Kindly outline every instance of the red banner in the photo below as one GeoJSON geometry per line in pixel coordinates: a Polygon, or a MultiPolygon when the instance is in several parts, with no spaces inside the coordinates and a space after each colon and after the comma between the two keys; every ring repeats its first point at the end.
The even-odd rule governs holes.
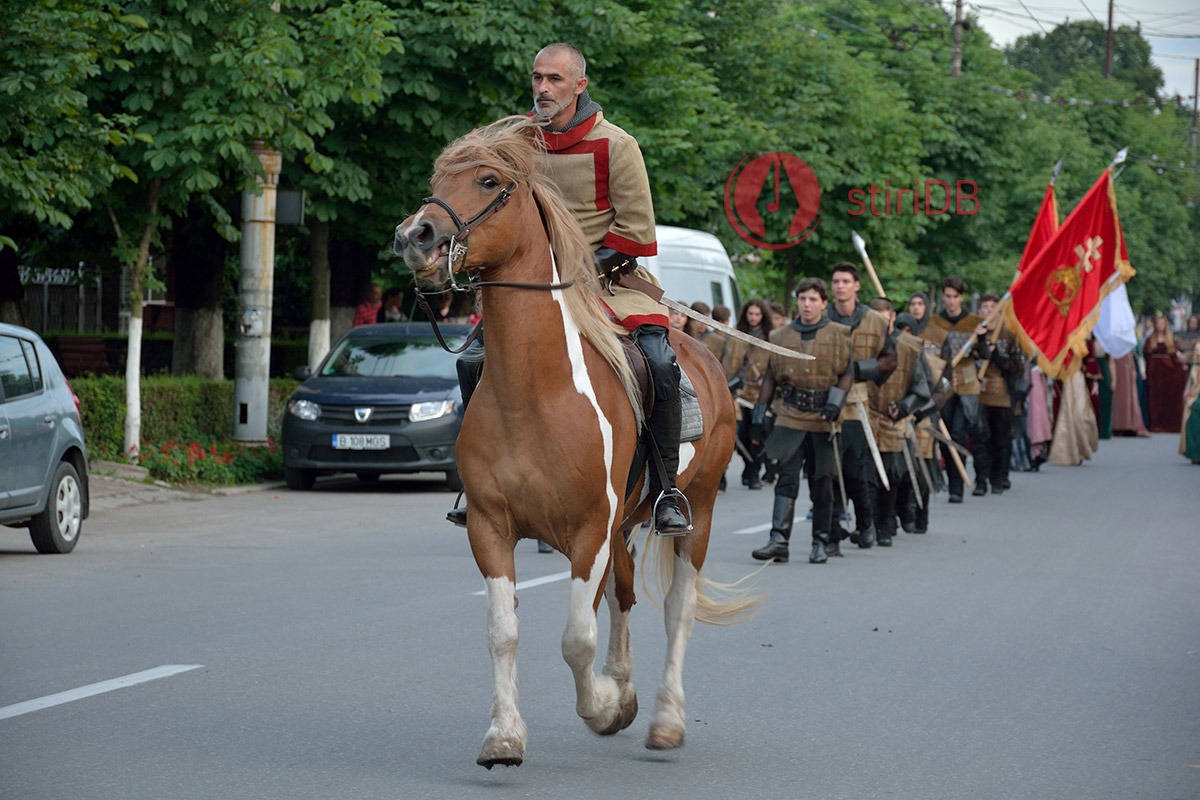
{"type": "Polygon", "coordinates": [[[1049,183],[1047,189],[1018,267],[1018,273],[1023,272],[1031,262],[1053,238],[1059,227],[1059,218],[1055,192],[1054,183],[1049,183]]]}
{"type": "Polygon", "coordinates": [[[1118,214],[1111,172],[1107,169],[1046,245],[1022,267],[1021,273],[1011,288],[1011,301],[1005,310],[1007,322],[1020,338],[1027,351],[1036,351],[1039,364],[1048,377],[1060,379],[1067,370],[1069,351],[1087,352],[1086,341],[1098,317],[1100,304],[1106,295],[1136,274],[1129,262],[1118,214]]]}

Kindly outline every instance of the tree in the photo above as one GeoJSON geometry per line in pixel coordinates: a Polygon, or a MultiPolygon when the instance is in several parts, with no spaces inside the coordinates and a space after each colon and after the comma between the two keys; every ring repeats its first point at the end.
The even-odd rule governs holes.
{"type": "MultiPolygon", "coordinates": [[[[123,13],[118,2],[19,0],[9,4],[9,18],[0,31],[0,247],[27,252],[33,241],[14,232],[21,227],[27,234],[34,229],[24,220],[62,228],[71,228],[74,212],[91,207],[94,198],[120,177],[132,176],[117,158],[121,147],[131,141],[136,116],[123,113],[104,114],[91,107],[84,90],[97,74],[129,67],[122,55],[122,42],[141,28],[142,19],[123,13]]],[[[19,258],[0,261],[0,321],[21,322],[21,287],[15,271],[19,258]]]]}
{"type": "MultiPolygon", "coordinates": [[[[1006,51],[1009,63],[1016,68],[1028,71],[1036,77],[1034,88],[1043,94],[1054,93],[1064,79],[1081,72],[1103,77],[1106,63],[1107,29],[1102,23],[1091,20],[1065,22],[1045,34],[1029,34],[1018,38],[1006,51]]],[[[1164,84],[1161,70],[1150,61],[1151,47],[1137,28],[1120,25],[1114,32],[1112,78],[1128,83],[1141,96],[1155,96],[1164,84]]]]}
{"type": "Polygon", "coordinates": [[[183,0],[157,3],[128,2],[125,8],[140,15],[146,26],[127,43],[129,69],[104,73],[89,84],[90,101],[104,111],[139,115],[140,142],[129,147],[128,159],[139,188],[108,193],[105,205],[115,239],[114,250],[129,273],[131,289],[127,384],[126,450],[137,451],[140,434],[140,402],[138,391],[143,294],[150,255],[161,247],[160,231],[197,201],[203,203],[227,232],[230,219],[220,200],[232,175],[239,188],[252,191],[261,167],[251,148],[259,140],[318,171],[328,164],[315,142],[333,126],[327,107],[344,99],[369,106],[382,100],[380,61],[401,44],[393,34],[395,19],[385,6],[373,0],[339,3],[314,0],[290,5],[286,13],[275,13],[267,3],[231,0],[200,5],[183,0]]]}

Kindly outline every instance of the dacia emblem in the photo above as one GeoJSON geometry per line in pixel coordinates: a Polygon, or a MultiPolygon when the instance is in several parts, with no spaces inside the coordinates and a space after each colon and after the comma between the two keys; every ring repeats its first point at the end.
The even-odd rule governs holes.
{"type": "Polygon", "coordinates": [[[363,408],[355,408],[354,413],[355,418],[358,423],[366,423],[371,417],[373,410],[370,406],[363,408]]]}

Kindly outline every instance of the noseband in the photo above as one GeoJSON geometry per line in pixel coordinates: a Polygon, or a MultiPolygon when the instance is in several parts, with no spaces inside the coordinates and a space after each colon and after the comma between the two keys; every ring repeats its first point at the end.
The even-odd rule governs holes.
{"type": "Polygon", "coordinates": [[[513,180],[480,212],[465,223],[448,203],[435,196],[425,197],[422,202],[422,206],[431,203],[439,206],[448,213],[453,223],[459,230],[449,238],[448,267],[452,288],[460,290],[454,279],[455,266],[461,260],[465,259],[467,252],[466,240],[473,229],[505,206],[509,200],[517,184],[513,180]]]}

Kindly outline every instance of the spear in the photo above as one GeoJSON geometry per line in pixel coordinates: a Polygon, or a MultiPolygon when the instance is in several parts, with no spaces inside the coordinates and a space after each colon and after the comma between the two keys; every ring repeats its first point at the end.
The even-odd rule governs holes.
{"type": "Polygon", "coordinates": [[[856,231],[852,231],[852,242],[861,259],[867,270],[877,294],[881,298],[887,298],[878,276],[866,251],[865,242],[861,236],[856,231]]]}

